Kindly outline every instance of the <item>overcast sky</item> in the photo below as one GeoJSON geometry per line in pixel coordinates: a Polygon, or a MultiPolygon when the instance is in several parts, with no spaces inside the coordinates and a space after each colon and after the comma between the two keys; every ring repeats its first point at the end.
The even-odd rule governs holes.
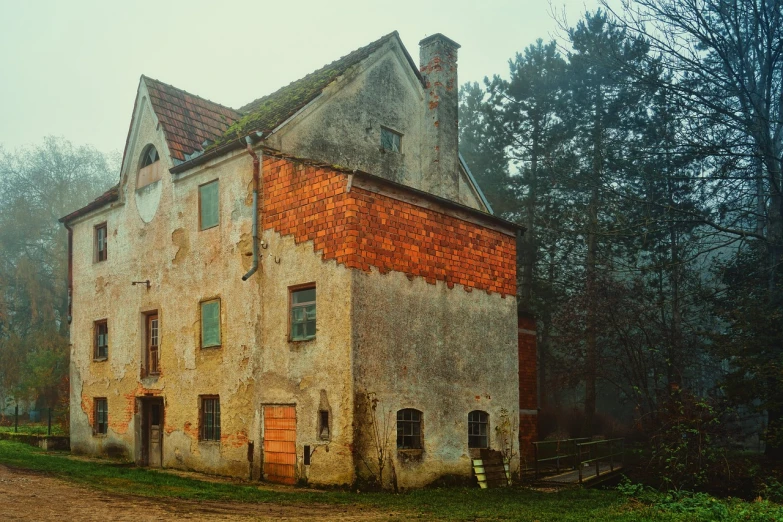
{"type": "Polygon", "coordinates": [[[204,2],[192,0],[120,1],[99,0],[39,1],[0,0],[0,145],[8,149],[39,143],[44,135],[64,136],[75,144],[90,144],[106,152],[123,149],[140,74],[148,75],[192,93],[235,108],[271,92],[396,29],[413,58],[418,64],[418,41],[439,31],[459,43],[459,82],[479,81],[496,73],[507,74],[509,58],[539,38],[548,40],[558,35],[557,25],[550,15],[552,7],[559,12],[565,9],[570,23],[575,23],[586,9],[595,10],[598,0],[553,0],[551,8],[547,0],[423,1],[262,1],[204,2]]]}

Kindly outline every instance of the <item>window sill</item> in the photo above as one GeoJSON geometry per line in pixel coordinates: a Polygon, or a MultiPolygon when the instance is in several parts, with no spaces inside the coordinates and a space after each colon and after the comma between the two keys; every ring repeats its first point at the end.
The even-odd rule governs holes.
{"type": "Polygon", "coordinates": [[[221,444],[219,440],[209,440],[199,439],[199,444],[202,444],[210,446],[220,446],[220,444],[221,444]]]}
{"type": "Polygon", "coordinates": [[[107,438],[107,433],[95,433],[94,431],[93,436],[95,438],[107,438]]]}
{"type": "Polygon", "coordinates": [[[217,228],[219,227],[219,223],[217,224],[202,228],[200,226],[199,231],[205,231],[217,228]]]}
{"type": "Polygon", "coordinates": [[[220,350],[222,347],[223,346],[219,344],[217,345],[205,346],[201,346],[201,350],[211,351],[214,350],[220,350]]]}
{"type": "Polygon", "coordinates": [[[104,356],[102,357],[95,357],[93,358],[93,362],[104,362],[108,360],[108,356],[104,356]]]}
{"type": "Polygon", "coordinates": [[[397,452],[398,459],[403,462],[421,462],[423,459],[424,449],[399,449],[398,447],[397,452]]]}
{"type": "Polygon", "coordinates": [[[311,342],[316,340],[316,336],[311,338],[305,339],[293,339],[289,338],[288,341],[290,343],[297,344],[302,343],[306,343],[311,342]]]}

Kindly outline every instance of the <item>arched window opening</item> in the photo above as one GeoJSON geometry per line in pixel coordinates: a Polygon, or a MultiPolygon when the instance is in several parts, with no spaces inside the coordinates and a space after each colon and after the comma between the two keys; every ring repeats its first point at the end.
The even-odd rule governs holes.
{"type": "Polygon", "coordinates": [[[140,160],[136,186],[137,190],[160,180],[162,176],[162,168],[157,151],[153,144],[148,144],[144,149],[140,160]]]}
{"type": "Polygon", "coordinates": [[[402,409],[397,412],[397,449],[421,449],[423,445],[422,442],[422,413],[414,409],[402,409]]]}
{"type": "Polygon", "coordinates": [[[489,447],[488,426],[488,413],[478,410],[470,412],[468,416],[468,444],[469,448],[473,448],[484,449],[489,447]]]}
{"type": "Polygon", "coordinates": [[[153,145],[148,145],[145,150],[142,157],[141,168],[146,167],[158,161],[159,157],[158,153],[156,149],[153,145]]]}

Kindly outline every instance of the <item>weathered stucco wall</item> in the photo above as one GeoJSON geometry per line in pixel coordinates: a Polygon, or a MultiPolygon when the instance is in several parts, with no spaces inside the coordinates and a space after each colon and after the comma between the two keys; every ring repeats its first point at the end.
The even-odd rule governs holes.
{"type": "MultiPolygon", "coordinates": [[[[412,407],[424,412],[425,446],[420,456],[394,452],[399,486],[418,487],[445,475],[471,476],[467,438],[467,416],[472,409],[489,412],[491,429],[505,410],[512,425],[516,425],[519,400],[514,236],[440,213],[430,209],[354,186],[349,193],[346,173],[281,157],[268,156],[264,163],[264,212],[262,222],[271,245],[265,256],[265,290],[280,293],[288,286],[308,282],[307,272],[328,282],[329,298],[319,290],[319,299],[330,299],[329,306],[349,310],[320,327],[339,340],[331,342],[335,365],[323,368],[341,383],[353,367],[355,469],[361,474],[368,472],[365,462],[374,462],[374,447],[366,440],[371,428],[362,395],[371,392],[380,400],[379,407],[392,415],[390,427],[394,431],[396,410],[412,407]],[[276,276],[278,255],[273,251],[277,236],[268,234],[272,230],[300,243],[292,258],[303,260],[298,270],[276,276]],[[342,352],[345,341],[353,343],[353,364],[342,352]],[[339,328],[353,333],[345,336],[330,328],[339,328]]],[[[283,318],[264,321],[267,325],[284,324],[283,318]]],[[[284,331],[279,328],[272,338],[284,339],[284,331]]],[[[507,435],[516,442],[516,428],[507,435]]],[[[397,441],[392,432],[391,449],[397,441]]]]}
{"type": "MultiPolygon", "coordinates": [[[[298,476],[314,484],[335,484],[350,485],[354,479],[352,460],[353,386],[351,366],[350,289],[350,270],[332,261],[323,261],[320,253],[315,253],[311,242],[296,244],[292,236],[282,237],[272,229],[263,233],[262,266],[260,275],[262,316],[258,326],[259,348],[254,361],[257,386],[254,399],[256,405],[296,405],[298,476]],[[316,338],[308,341],[289,341],[289,287],[315,282],[316,290],[316,338]],[[318,414],[321,409],[330,412],[330,440],[319,438],[318,414]],[[309,445],[312,457],[310,467],[304,467],[304,445],[309,445]]],[[[259,455],[255,466],[260,467],[263,456],[259,455]]]]}
{"type": "MultiPolygon", "coordinates": [[[[324,90],[323,94],[266,141],[270,147],[304,158],[314,158],[324,162],[371,173],[414,188],[441,195],[444,191],[433,185],[433,178],[423,175],[432,164],[431,158],[423,156],[422,144],[434,141],[425,139],[425,133],[440,135],[438,126],[431,123],[429,101],[421,82],[412,69],[396,39],[392,39],[358,67],[324,90]],[[382,126],[402,134],[400,153],[383,150],[380,140],[382,126]]],[[[457,201],[472,208],[483,209],[483,205],[469,186],[466,176],[461,173],[453,152],[453,173],[447,181],[454,186],[448,192],[457,201]]],[[[456,152],[457,138],[454,133],[452,147],[456,152]]],[[[456,118],[456,98],[454,98],[454,117],[456,118]]]]}
{"type": "Polygon", "coordinates": [[[139,398],[149,395],[164,397],[163,465],[242,475],[247,474],[246,445],[252,425],[254,383],[250,361],[255,343],[255,325],[257,321],[257,284],[241,282],[248,260],[251,208],[248,193],[251,176],[249,159],[242,155],[223,162],[219,169],[202,169],[174,182],[167,172],[161,180],[136,191],[135,178],[142,150],[149,142],[155,145],[167,170],[171,166],[163,137],[156,127],[156,119],[145,100],[143,87],[139,95],[136,132],[130,141],[121,189],[121,203],[111,210],[99,211],[74,224],[74,289],[71,333],[72,351],[71,433],[73,450],[91,453],[122,453],[138,461],[141,451],[139,398]],[[142,378],[143,336],[143,313],[158,309],[160,325],[160,376],[142,378]],[[220,178],[220,226],[208,230],[198,231],[198,185],[220,178]],[[220,297],[222,347],[200,349],[200,300],[220,297]],[[220,395],[222,442],[199,442],[199,395],[220,395]],[[93,361],[93,320],[109,319],[109,355],[106,361],[93,361]],[[95,397],[107,397],[109,428],[107,436],[92,435],[93,403],[95,397]],[[108,225],[108,261],[93,263],[94,226],[106,220],[108,225]],[[131,281],[151,280],[150,290],[143,285],[131,286],[131,281]]]}
{"type": "MultiPolygon", "coordinates": [[[[489,414],[492,449],[501,449],[494,433],[504,408],[513,422],[519,401],[517,378],[516,317],[516,299],[479,291],[466,292],[460,285],[451,289],[444,283],[429,284],[422,278],[409,278],[400,273],[354,273],[353,310],[353,326],[355,341],[354,368],[357,394],[371,392],[376,394],[380,406],[395,419],[397,410],[411,407],[422,412],[423,452],[396,450],[396,433],[392,433],[389,447],[395,462],[397,480],[400,487],[418,487],[430,483],[443,475],[471,476],[471,466],[468,445],[468,412],[481,409],[489,414]]],[[[374,446],[368,442],[369,419],[357,417],[357,446],[360,452],[374,453],[374,446]]],[[[356,467],[361,470],[365,467],[360,460],[356,467]]]]}

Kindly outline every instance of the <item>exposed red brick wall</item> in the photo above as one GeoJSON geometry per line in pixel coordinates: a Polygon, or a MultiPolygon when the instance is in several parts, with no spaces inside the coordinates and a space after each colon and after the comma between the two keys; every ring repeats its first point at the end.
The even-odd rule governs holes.
{"type": "MultiPolygon", "coordinates": [[[[537,410],[538,404],[537,375],[537,347],[535,330],[536,326],[535,319],[521,314],[518,321],[518,349],[519,371],[519,410],[537,410]]],[[[520,413],[520,428],[519,432],[521,456],[524,465],[532,466],[534,455],[532,442],[538,440],[538,414],[528,414],[520,413]]]]}
{"type": "Polygon", "coordinates": [[[442,213],[354,187],[348,193],[346,173],[328,167],[307,165],[285,158],[264,156],[261,220],[263,230],[273,229],[283,235],[294,235],[296,242],[313,241],[315,250],[321,252],[324,260],[333,259],[347,267],[367,271],[374,267],[382,273],[393,271],[421,277],[432,284],[439,280],[447,283],[450,288],[459,283],[468,291],[476,289],[499,293],[503,296],[516,294],[516,243],[514,237],[442,213]]]}
{"type": "Polygon", "coordinates": [[[538,415],[520,414],[519,425],[520,462],[523,469],[528,469],[534,467],[535,451],[532,443],[538,440],[538,415]]]}

